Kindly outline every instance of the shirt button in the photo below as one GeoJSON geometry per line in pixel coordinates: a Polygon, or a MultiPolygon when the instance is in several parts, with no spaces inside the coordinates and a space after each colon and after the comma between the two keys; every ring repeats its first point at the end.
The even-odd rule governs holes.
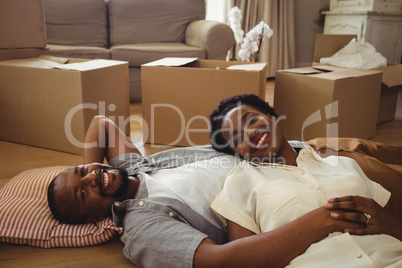
{"type": "Polygon", "coordinates": [[[169,216],[172,217],[174,216],[174,213],[173,212],[169,212],[169,216]]]}
{"type": "Polygon", "coordinates": [[[143,200],[142,202],[141,200],[138,204],[140,204],[138,205],[142,207],[144,204],[143,200]]]}
{"type": "Polygon", "coordinates": [[[319,190],[320,188],[319,184],[318,186],[317,184],[314,188],[316,189],[314,190],[319,190]]]}
{"type": "Polygon", "coordinates": [[[355,257],[356,255],[356,258],[360,258],[364,255],[361,253],[356,253],[355,257]]]}
{"type": "Polygon", "coordinates": [[[155,163],[156,162],[154,158],[152,158],[151,161],[153,163],[155,163]]]}

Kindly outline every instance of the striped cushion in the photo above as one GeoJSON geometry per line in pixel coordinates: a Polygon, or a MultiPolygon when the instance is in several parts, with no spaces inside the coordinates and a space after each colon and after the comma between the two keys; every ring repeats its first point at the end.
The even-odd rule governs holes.
{"type": "Polygon", "coordinates": [[[51,167],[28,170],[21,173],[9,181],[0,191],[0,242],[19,244],[25,244],[33,246],[45,248],[60,247],[77,247],[93,245],[105,242],[111,239],[118,233],[122,234],[122,228],[116,227],[110,218],[108,218],[95,224],[91,223],[79,225],[70,225],[61,223],[54,218],[51,213],[47,203],[47,187],[53,178],[67,167],[62,167],[51,167]]]}

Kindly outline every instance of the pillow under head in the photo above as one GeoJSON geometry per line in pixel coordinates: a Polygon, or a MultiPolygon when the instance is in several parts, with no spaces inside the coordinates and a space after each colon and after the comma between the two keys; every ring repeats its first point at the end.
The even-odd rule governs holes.
{"type": "Polygon", "coordinates": [[[111,239],[118,233],[122,234],[122,228],[115,226],[109,217],[100,222],[77,225],[70,225],[62,223],[55,219],[49,209],[47,199],[47,188],[53,178],[67,167],[59,166],[55,167],[39,168],[25,171],[12,178],[4,187],[0,189],[0,242],[19,244],[26,244],[32,246],[45,248],[60,247],[77,247],[94,245],[106,242],[111,239]]]}

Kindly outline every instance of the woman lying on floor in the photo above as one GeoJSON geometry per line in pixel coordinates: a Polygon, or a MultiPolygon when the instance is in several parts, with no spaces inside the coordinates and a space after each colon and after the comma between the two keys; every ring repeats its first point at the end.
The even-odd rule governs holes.
{"type": "MultiPolygon", "coordinates": [[[[306,252],[291,261],[289,267],[402,267],[402,232],[401,223],[384,208],[390,198],[390,192],[379,184],[370,180],[359,166],[356,161],[348,157],[336,156],[320,157],[311,146],[303,145],[299,151],[290,146],[276,123],[276,112],[265,101],[254,95],[247,94],[230,97],[222,101],[210,116],[211,124],[211,140],[213,147],[219,151],[238,155],[245,160],[228,174],[223,189],[213,202],[211,206],[228,226],[229,237],[231,241],[261,233],[269,232],[290,223],[301,216],[317,208],[324,206],[330,209],[339,208],[361,213],[351,213],[333,214],[333,216],[345,219],[358,216],[365,226],[361,229],[346,229],[344,233],[336,232],[309,247],[306,252]]],[[[366,152],[376,154],[388,164],[378,163],[369,170],[372,176],[395,176],[395,180],[401,178],[402,148],[390,146],[384,155],[381,151],[386,149],[387,145],[372,144],[368,141],[360,141],[360,148],[367,148],[366,152]]],[[[341,148],[347,148],[350,155],[357,154],[356,159],[364,158],[357,153],[359,146],[353,146],[354,139],[337,139],[338,145],[334,151],[339,152],[341,148]]],[[[328,148],[319,144],[319,140],[312,140],[312,144],[319,149],[328,148]]],[[[360,162],[372,164],[374,160],[360,162]]],[[[395,204],[390,209],[399,210],[395,204]]]]}

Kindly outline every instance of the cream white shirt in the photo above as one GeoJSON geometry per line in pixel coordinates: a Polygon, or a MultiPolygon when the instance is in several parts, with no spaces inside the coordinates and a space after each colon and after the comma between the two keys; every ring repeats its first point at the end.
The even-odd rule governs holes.
{"type": "MultiPolygon", "coordinates": [[[[377,201],[381,206],[385,206],[391,194],[378,184],[368,179],[355,161],[351,158],[331,156],[326,158],[322,158],[314,152],[313,148],[309,147],[301,150],[297,159],[297,167],[277,164],[271,164],[257,165],[244,161],[230,172],[222,190],[211,204],[212,208],[222,220],[228,219],[255,233],[267,232],[277,228],[297,218],[314,209],[325,205],[330,198],[348,195],[359,195],[371,198],[377,201]]],[[[355,236],[339,233],[333,233],[321,241],[313,245],[303,254],[292,261],[289,267],[402,267],[402,242],[395,238],[385,235],[355,236]]]]}

